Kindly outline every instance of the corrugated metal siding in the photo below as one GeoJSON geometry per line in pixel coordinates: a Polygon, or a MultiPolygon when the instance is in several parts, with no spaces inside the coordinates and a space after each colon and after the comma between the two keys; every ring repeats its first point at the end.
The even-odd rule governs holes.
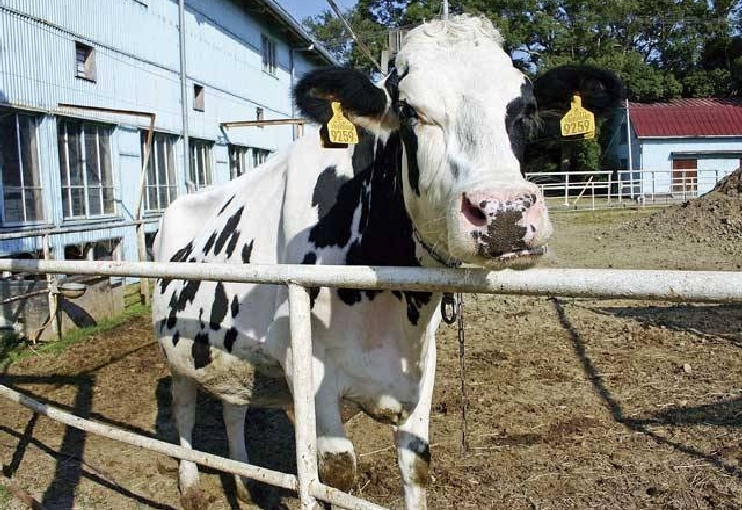
{"type": "Polygon", "coordinates": [[[742,99],[696,98],[672,100],[664,103],[643,104],[639,103],[630,103],[630,110],[631,119],[634,130],[639,137],[658,136],[742,136],[742,99]]]}
{"type": "MultiPolygon", "coordinates": [[[[0,102],[33,109],[58,112],[59,102],[155,112],[157,116],[156,129],[172,133],[183,132],[180,102],[178,8],[176,0],[147,0],[146,6],[132,0],[0,0],[0,102]],[[76,78],[75,48],[76,39],[95,47],[96,82],[76,78]]],[[[220,122],[255,119],[258,105],[264,109],[267,120],[291,115],[289,47],[276,27],[264,26],[231,0],[188,0],[186,9],[189,131],[191,136],[214,141],[215,182],[224,182],[229,179],[225,144],[230,143],[277,150],[292,140],[292,127],[219,129],[220,122]],[[262,71],[261,32],[275,38],[278,63],[275,77],[262,71]],[[206,93],[206,108],[203,113],[192,109],[194,82],[204,85],[206,93]]],[[[63,114],[119,125],[110,141],[121,217],[126,219],[134,204],[141,165],[139,131],[124,126],[147,126],[147,119],[93,112],[67,111],[63,114]]],[[[56,133],[56,117],[46,115],[38,128],[47,217],[50,225],[63,225],[56,133]]],[[[70,234],[56,238],[56,244],[104,239],[118,233],[94,232],[86,234],[70,234]]],[[[0,256],[7,255],[11,249],[34,250],[39,248],[38,240],[32,239],[0,244],[0,256]]],[[[185,192],[185,169],[182,165],[182,140],[176,144],[180,194],[185,192]]],[[[124,237],[126,257],[136,255],[132,228],[119,233],[124,237]]],[[[295,52],[297,76],[312,67],[302,52],[295,52]]]]}

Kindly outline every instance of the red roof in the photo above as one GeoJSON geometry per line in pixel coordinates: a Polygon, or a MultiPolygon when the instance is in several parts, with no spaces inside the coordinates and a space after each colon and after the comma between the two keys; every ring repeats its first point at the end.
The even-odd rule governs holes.
{"type": "Polygon", "coordinates": [[[742,136],[742,98],[689,98],[687,99],[676,99],[661,103],[630,103],[630,114],[632,126],[638,137],[737,136],[742,136]]]}

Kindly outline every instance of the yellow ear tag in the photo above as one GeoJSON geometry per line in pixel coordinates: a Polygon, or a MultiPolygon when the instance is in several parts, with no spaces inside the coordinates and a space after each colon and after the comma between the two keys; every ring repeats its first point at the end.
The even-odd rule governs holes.
{"type": "Polygon", "coordinates": [[[595,132],[595,125],[594,114],[581,106],[581,97],[575,94],[572,99],[570,110],[564,116],[560,121],[561,132],[563,136],[578,139],[590,139],[594,138],[595,132]]]}
{"type": "Polygon", "coordinates": [[[359,141],[358,135],[355,127],[343,114],[340,103],[332,101],[331,106],[333,114],[327,125],[329,133],[329,139],[331,143],[346,144],[357,144],[359,141]]]}

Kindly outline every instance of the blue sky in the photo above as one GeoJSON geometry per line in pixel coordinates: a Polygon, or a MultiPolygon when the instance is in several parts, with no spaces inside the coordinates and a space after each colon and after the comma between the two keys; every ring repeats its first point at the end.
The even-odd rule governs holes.
{"type": "MultiPolygon", "coordinates": [[[[306,17],[316,15],[326,9],[330,9],[330,7],[326,0],[277,0],[280,5],[282,6],[298,20],[301,21],[306,17]]],[[[356,0],[334,0],[342,10],[352,7],[356,2],[356,0]]]]}

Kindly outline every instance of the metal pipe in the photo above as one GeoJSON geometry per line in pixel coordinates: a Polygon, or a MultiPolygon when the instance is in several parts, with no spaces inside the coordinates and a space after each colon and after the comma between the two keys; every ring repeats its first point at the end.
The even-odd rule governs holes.
{"type": "Polygon", "coordinates": [[[289,283],[288,288],[290,323],[291,358],[292,362],[291,375],[291,384],[294,403],[294,411],[297,417],[295,428],[296,457],[299,499],[302,510],[319,510],[316,500],[310,493],[311,484],[318,482],[316,432],[316,422],[312,363],[313,359],[311,333],[311,316],[309,295],[306,288],[289,283]]]}
{"type": "Polygon", "coordinates": [[[309,122],[307,119],[301,118],[286,118],[282,119],[253,120],[237,121],[224,122],[219,124],[221,128],[242,127],[259,127],[281,125],[302,125],[309,122]]]}
{"type": "Polygon", "coordinates": [[[272,284],[361,288],[365,289],[462,292],[500,294],[521,294],[539,296],[565,296],[613,299],[642,299],[730,303],[742,303],[742,271],[672,271],[596,269],[542,269],[489,271],[481,269],[440,269],[386,266],[279,265],[258,264],[238,265],[225,263],[211,264],[105,261],[101,262],[31,260],[27,259],[0,259],[0,271],[142,277],[272,284]]]}
{"type": "Polygon", "coordinates": [[[144,448],[175,458],[187,460],[226,472],[246,477],[280,487],[292,490],[297,490],[297,478],[293,475],[278,472],[228,459],[143,436],[98,422],[81,418],[57,408],[33,399],[6,386],[0,385],[0,395],[10,400],[61,423],[84,431],[131,445],[144,448]]]}
{"type": "Polygon", "coordinates": [[[442,5],[442,19],[447,20],[449,19],[449,4],[448,0],[443,0],[442,5]]]}
{"type": "Polygon", "coordinates": [[[186,182],[188,178],[189,150],[188,110],[188,98],[187,87],[186,64],[186,49],[185,26],[185,9],[184,0],[179,0],[179,42],[180,64],[181,103],[182,120],[183,128],[183,155],[185,176],[186,182]]]}
{"type": "Polygon", "coordinates": [[[120,222],[114,223],[90,224],[72,227],[60,227],[36,230],[23,230],[16,232],[4,233],[0,234],[0,241],[26,238],[31,237],[38,237],[46,235],[57,235],[80,232],[84,232],[136,226],[142,224],[156,223],[160,218],[151,218],[151,219],[120,222]]]}
{"type": "Polygon", "coordinates": [[[634,180],[633,171],[632,148],[631,132],[630,123],[629,102],[628,97],[625,101],[626,115],[626,130],[627,134],[628,156],[628,167],[631,185],[630,190],[630,197],[633,201],[634,197],[634,180]]]}

